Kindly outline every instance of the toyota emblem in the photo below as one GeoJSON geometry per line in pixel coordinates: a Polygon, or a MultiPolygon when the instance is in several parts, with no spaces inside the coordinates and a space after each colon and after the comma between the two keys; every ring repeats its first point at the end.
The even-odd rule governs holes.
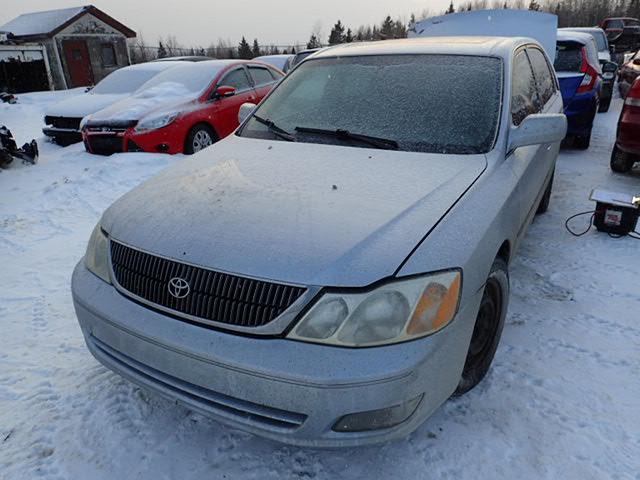
{"type": "Polygon", "coordinates": [[[190,287],[188,282],[182,278],[178,277],[174,277],[169,280],[168,285],[168,290],[170,294],[174,297],[178,299],[182,299],[189,295],[190,291],[190,287]]]}

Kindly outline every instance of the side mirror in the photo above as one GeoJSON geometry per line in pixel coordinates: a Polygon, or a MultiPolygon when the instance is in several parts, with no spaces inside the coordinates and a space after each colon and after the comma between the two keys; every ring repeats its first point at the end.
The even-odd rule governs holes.
{"type": "Polygon", "coordinates": [[[230,97],[235,95],[236,93],[236,89],[235,87],[227,86],[220,86],[218,87],[217,87],[213,95],[213,99],[218,99],[230,97]]]}
{"type": "Polygon", "coordinates": [[[525,118],[518,127],[512,127],[509,132],[508,149],[509,152],[521,147],[562,141],[566,135],[567,127],[567,120],[565,114],[532,114],[525,118]]]}
{"type": "Polygon", "coordinates": [[[241,104],[238,114],[238,120],[239,124],[243,123],[245,119],[249,117],[255,108],[257,106],[253,103],[248,102],[241,104]]]}
{"type": "Polygon", "coordinates": [[[609,73],[616,72],[618,68],[618,65],[614,62],[608,62],[604,61],[602,65],[602,71],[605,73],[609,73]]]}

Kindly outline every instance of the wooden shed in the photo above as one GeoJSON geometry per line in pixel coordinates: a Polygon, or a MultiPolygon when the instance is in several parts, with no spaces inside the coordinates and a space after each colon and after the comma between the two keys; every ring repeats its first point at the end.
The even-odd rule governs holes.
{"type": "Polygon", "coordinates": [[[59,89],[93,85],[114,70],[130,64],[127,40],[136,37],[135,32],[96,7],[90,5],[84,6],[23,14],[1,26],[0,31],[4,40],[0,45],[0,63],[2,58],[12,58],[7,52],[17,46],[43,46],[46,53],[47,74],[50,84],[50,88],[59,89]]]}

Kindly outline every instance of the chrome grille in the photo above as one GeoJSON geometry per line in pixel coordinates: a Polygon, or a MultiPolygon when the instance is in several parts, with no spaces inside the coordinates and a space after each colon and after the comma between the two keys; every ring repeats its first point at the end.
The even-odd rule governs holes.
{"type": "Polygon", "coordinates": [[[230,325],[246,327],[259,327],[267,324],[276,318],[294,303],[305,292],[304,288],[252,279],[206,269],[156,256],[127,246],[112,240],[110,244],[112,265],[116,281],[126,291],[153,304],[190,316],[230,325]],[[170,294],[168,286],[170,280],[176,277],[183,279],[189,284],[190,292],[185,298],[177,298],[170,294]]]}

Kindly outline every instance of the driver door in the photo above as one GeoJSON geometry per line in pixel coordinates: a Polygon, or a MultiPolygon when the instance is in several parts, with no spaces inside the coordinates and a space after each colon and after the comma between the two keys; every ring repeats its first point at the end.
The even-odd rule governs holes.
{"type": "Polygon", "coordinates": [[[212,121],[217,133],[223,138],[232,133],[238,126],[238,114],[240,106],[246,102],[257,103],[257,96],[244,67],[241,66],[226,73],[217,84],[217,86],[230,86],[236,88],[236,92],[233,96],[215,100],[213,104],[212,121]]]}

